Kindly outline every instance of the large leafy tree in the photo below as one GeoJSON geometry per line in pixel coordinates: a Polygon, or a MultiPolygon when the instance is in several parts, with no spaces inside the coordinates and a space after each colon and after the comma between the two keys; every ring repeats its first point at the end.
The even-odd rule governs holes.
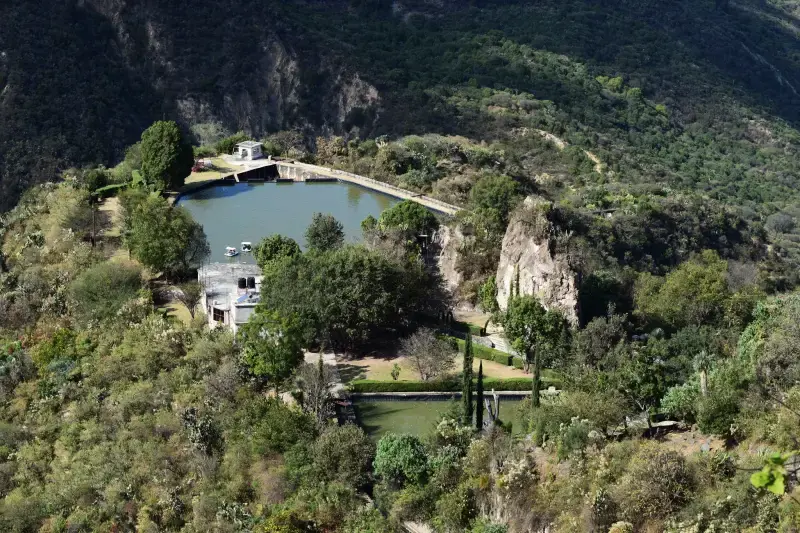
{"type": "Polygon", "coordinates": [[[254,250],[254,256],[259,266],[263,269],[274,260],[289,257],[295,257],[301,254],[300,246],[291,238],[280,235],[273,235],[264,238],[257,244],[254,250]]]}
{"type": "Polygon", "coordinates": [[[546,310],[537,299],[532,296],[515,296],[509,301],[507,309],[503,317],[503,324],[506,336],[516,351],[524,356],[526,370],[533,364],[533,394],[532,403],[534,407],[538,407],[540,402],[539,394],[541,378],[542,358],[546,351],[556,351],[563,338],[566,326],[563,316],[559,312],[552,310],[546,310]]]}
{"type": "Polygon", "coordinates": [[[372,464],[375,453],[375,445],[362,429],[354,424],[347,424],[343,426],[333,425],[325,429],[313,445],[313,469],[316,481],[337,481],[357,489],[363,487],[371,480],[372,464]]]}
{"type": "Polygon", "coordinates": [[[202,226],[192,219],[191,215],[184,209],[171,207],[166,200],[156,195],[139,196],[137,201],[127,206],[125,220],[125,241],[130,251],[141,263],[155,271],[170,274],[184,273],[192,268],[199,267],[210,252],[209,246],[202,226]]]}
{"type": "Polygon", "coordinates": [[[438,221],[432,212],[420,204],[411,200],[406,200],[386,210],[382,213],[378,221],[378,226],[382,231],[393,230],[400,230],[406,238],[411,238],[417,235],[429,233],[439,227],[438,221]]]}
{"type": "Polygon", "coordinates": [[[204,288],[198,281],[191,281],[184,284],[179,287],[180,290],[177,296],[178,300],[185,305],[192,318],[195,318],[197,307],[202,300],[204,288]]]}
{"type": "Polygon", "coordinates": [[[518,184],[508,176],[502,175],[488,175],[478,180],[470,192],[470,202],[476,209],[491,210],[490,218],[495,218],[503,227],[507,224],[510,213],[519,202],[521,198],[518,184]]]}
{"type": "Polygon", "coordinates": [[[259,309],[241,329],[242,347],[242,361],[252,374],[266,380],[274,386],[291,376],[302,360],[301,340],[296,320],[291,317],[287,317],[275,312],[259,309]]]}
{"type": "Polygon", "coordinates": [[[329,251],[341,247],[344,243],[345,236],[342,224],[330,214],[314,213],[311,224],[307,228],[305,235],[307,247],[312,250],[323,251],[329,251]]]}
{"type": "Polygon", "coordinates": [[[174,121],[158,121],[151,126],[142,134],[141,145],[141,170],[145,181],[152,190],[175,190],[182,186],[186,177],[190,174],[193,162],[193,154],[191,146],[185,142],[179,127],[174,121]]]}
{"type": "Polygon", "coordinates": [[[385,482],[396,487],[401,487],[407,484],[417,484],[425,482],[429,474],[428,461],[424,446],[418,437],[410,435],[399,435],[390,433],[381,438],[378,444],[373,466],[375,474],[385,482]]]}

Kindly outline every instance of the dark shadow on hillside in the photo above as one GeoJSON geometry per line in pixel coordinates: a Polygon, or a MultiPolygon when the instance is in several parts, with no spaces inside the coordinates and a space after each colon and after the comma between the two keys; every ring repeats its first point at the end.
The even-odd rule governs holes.
{"type": "Polygon", "coordinates": [[[337,362],[337,368],[342,382],[347,383],[356,380],[366,379],[367,373],[367,369],[364,367],[337,362]]]}

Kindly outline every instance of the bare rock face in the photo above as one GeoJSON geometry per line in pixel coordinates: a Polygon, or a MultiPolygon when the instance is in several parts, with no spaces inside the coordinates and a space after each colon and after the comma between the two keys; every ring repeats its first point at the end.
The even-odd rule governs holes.
{"type": "Polygon", "coordinates": [[[507,307],[512,285],[518,272],[521,295],[535,295],[546,309],[560,309],[572,325],[578,323],[578,276],[570,267],[566,258],[553,252],[549,227],[541,213],[547,205],[530,196],[512,218],[503,240],[500,261],[496,277],[498,288],[498,303],[503,310],[507,307]]]}
{"type": "Polygon", "coordinates": [[[437,231],[434,242],[438,249],[437,262],[441,275],[446,287],[451,293],[455,293],[463,280],[463,277],[456,268],[459,252],[465,241],[465,237],[459,226],[453,228],[443,225],[437,231]]]}

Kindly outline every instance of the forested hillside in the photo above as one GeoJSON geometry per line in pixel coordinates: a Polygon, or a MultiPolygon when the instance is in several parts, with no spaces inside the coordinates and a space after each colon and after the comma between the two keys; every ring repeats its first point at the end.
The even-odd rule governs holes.
{"type": "Polygon", "coordinates": [[[0,6],[0,207],[8,209],[28,183],[50,179],[69,165],[114,162],[146,126],[158,117],[175,118],[187,128],[212,121],[231,131],[243,129],[256,136],[296,127],[306,134],[331,133],[374,137],[381,134],[456,133],[476,139],[496,140],[527,126],[545,130],[594,153],[609,169],[600,180],[639,183],[657,182],[697,190],[765,212],[794,200],[796,187],[800,72],[797,16],[793,2],[621,2],[557,1],[469,2],[385,1],[317,2],[147,2],[132,4],[95,0],[83,2],[21,2],[0,6]]]}
{"type": "Polygon", "coordinates": [[[420,522],[437,533],[645,533],[796,532],[800,526],[800,295],[800,0],[352,0],[348,1],[158,0],[33,0],[0,3],[0,530],[16,532],[125,532],[393,533],[420,522]],[[363,220],[357,244],[332,213],[274,215],[306,229],[304,245],[237,210],[234,222],[253,232],[249,276],[215,280],[205,268],[223,253],[204,234],[214,225],[173,202],[174,192],[240,194],[252,183],[211,182],[233,171],[225,156],[246,139],[296,173],[350,171],[412,191],[409,198],[363,220]],[[413,416],[358,394],[379,391],[400,404],[397,391],[427,394],[413,416]],[[416,202],[419,193],[459,206],[455,216],[441,219],[416,202]],[[495,389],[522,397],[515,408],[493,396],[495,389]],[[430,398],[452,399],[460,398],[435,411],[430,398]]]}

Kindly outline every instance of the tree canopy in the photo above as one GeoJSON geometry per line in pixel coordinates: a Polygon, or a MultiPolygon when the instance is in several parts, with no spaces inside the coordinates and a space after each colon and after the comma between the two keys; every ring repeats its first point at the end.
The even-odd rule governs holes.
{"type": "Polygon", "coordinates": [[[151,189],[159,191],[176,190],[182,186],[186,177],[190,174],[193,163],[193,154],[191,146],[185,142],[179,126],[174,121],[158,121],[151,126],[142,134],[141,145],[141,169],[145,182],[151,189]]]}
{"type": "Polygon", "coordinates": [[[338,349],[357,348],[376,340],[395,337],[408,329],[416,313],[440,305],[441,292],[436,281],[417,263],[400,263],[392,261],[380,254],[353,244],[330,251],[285,258],[279,261],[266,271],[262,286],[262,302],[265,307],[276,311],[283,315],[294,315],[298,317],[306,344],[323,343],[338,349]]]}
{"type": "Polygon", "coordinates": [[[254,256],[258,265],[263,269],[273,261],[284,258],[292,258],[301,254],[301,250],[297,242],[290,238],[279,235],[274,235],[263,238],[256,246],[253,251],[254,256]]]}
{"type": "Polygon", "coordinates": [[[242,347],[242,361],[252,374],[269,382],[273,387],[284,380],[290,377],[292,373],[302,361],[301,339],[296,320],[291,317],[287,318],[277,313],[260,308],[241,329],[242,347]]]}
{"type": "Polygon", "coordinates": [[[401,230],[407,238],[414,238],[418,235],[423,234],[429,234],[439,226],[438,221],[432,212],[420,204],[410,200],[405,200],[384,211],[378,219],[378,227],[384,230],[397,229],[401,230]]]}
{"type": "Polygon", "coordinates": [[[199,267],[211,251],[202,226],[192,219],[191,215],[183,208],[170,206],[166,200],[156,195],[147,195],[135,199],[127,205],[125,217],[125,242],[131,252],[141,263],[155,271],[170,274],[185,273],[191,269],[199,267]]]}
{"type": "Polygon", "coordinates": [[[305,235],[307,248],[319,251],[329,251],[341,247],[344,243],[344,232],[342,224],[330,214],[315,213],[310,224],[307,229],[305,235]]]}

